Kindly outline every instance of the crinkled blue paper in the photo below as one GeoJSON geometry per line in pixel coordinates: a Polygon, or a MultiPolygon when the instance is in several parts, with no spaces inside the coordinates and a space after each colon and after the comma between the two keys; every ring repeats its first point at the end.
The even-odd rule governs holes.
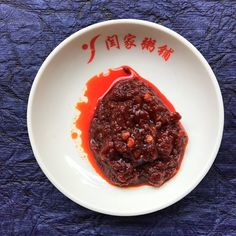
{"type": "Polygon", "coordinates": [[[168,235],[236,235],[236,64],[236,2],[232,0],[213,1],[199,0],[190,1],[186,0],[155,1],[145,0],[139,1],[79,0],[75,1],[67,0],[62,1],[36,0],[0,0],[0,7],[0,235],[108,235],[158,235],[163,236],[168,235]],[[39,68],[47,56],[60,42],[73,33],[89,25],[106,20],[119,18],[133,18],[147,20],[161,24],[174,30],[186,38],[198,48],[208,61],[216,75],[222,91],[225,109],[225,125],[223,141],[215,162],[203,181],[187,196],[177,203],[161,211],[147,215],[136,217],[116,217],[100,214],[81,207],[64,196],[51,184],[42,172],[35,160],[28,138],[26,120],[26,110],[28,97],[32,83],[39,68]]]}

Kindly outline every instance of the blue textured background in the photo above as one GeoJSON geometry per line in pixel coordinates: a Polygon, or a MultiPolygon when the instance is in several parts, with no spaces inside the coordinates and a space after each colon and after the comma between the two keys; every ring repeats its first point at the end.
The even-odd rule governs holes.
{"type": "Polygon", "coordinates": [[[162,235],[236,235],[236,107],[236,1],[225,0],[219,1],[187,0],[155,1],[155,4],[148,0],[136,1],[83,0],[77,1],[21,0],[0,0],[0,7],[0,235],[110,235],[162,235]],[[27,101],[31,86],[37,71],[49,53],[63,40],[74,32],[84,27],[97,22],[119,18],[132,18],[143,19],[159,23],[176,31],[185,37],[196,46],[209,62],[220,84],[224,100],[225,110],[225,127],[223,141],[218,155],[214,164],[205,178],[189,195],[179,202],[168,208],[158,212],[143,216],[126,218],[109,216],[93,212],[75,204],[60,193],[47,179],[40,169],[33,155],[27,134],[26,117],[27,101]]]}

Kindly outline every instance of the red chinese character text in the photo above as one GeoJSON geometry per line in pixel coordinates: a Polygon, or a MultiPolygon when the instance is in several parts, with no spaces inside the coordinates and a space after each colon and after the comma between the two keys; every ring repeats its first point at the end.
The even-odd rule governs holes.
{"type": "Polygon", "coordinates": [[[163,45],[163,46],[158,47],[158,54],[162,56],[166,62],[168,59],[169,59],[171,55],[174,51],[172,48],[169,48],[168,50],[167,45],[163,45]]]}
{"type": "Polygon", "coordinates": [[[106,46],[109,51],[110,49],[110,48],[114,47],[120,49],[120,47],[118,38],[119,37],[115,34],[111,36],[107,36],[107,38],[105,42],[106,42],[106,46]]]}
{"type": "Polygon", "coordinates": [[[130,34],[125,35],[124,38],[124,44],[127,49],[130,49],[132,47],[136,47],[135,40],[136,36],[129,33],[130,34]]]}
{"type": "Polygon", "coordinates": [[[152,52],[155,48],[155,46],[156,40],[154,40],[151,38],[145,37],[142,42],[141,44],[142,50],[145,49],[149,50],[149,52],[152,52]]]}

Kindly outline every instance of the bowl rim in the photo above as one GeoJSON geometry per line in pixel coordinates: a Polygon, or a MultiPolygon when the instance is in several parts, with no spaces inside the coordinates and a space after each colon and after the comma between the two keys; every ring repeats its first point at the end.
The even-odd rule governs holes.
{"type": "Polygon", "coordinates": [[[217,155],[221,142],[223,134],[224,120],[224,109],[222,96],[218,82],[210,66],[206,60],[203,56],[189,41],[179,34],[172,30],[156,23],[151,22],[143,20],[131,19],[120,19],[116,20],[110,20],[97,23],[86,27],[74,33],[61,42],[47,57],[44,61],[37,73],[33,82],[29,96],[28,100],[27,111],[27,125],[29,138],[34,155],[38,164],[43,172],[52,184],[63,194],[74,202],[84,207],[97,212],[110,215],[119,216],[131,216],[142,215],[157,211],[165,208],[177,202],[183,198],[191,192],[201,181],[205,176],[211,167],[217,155]],[[211,156],[206,164],[204,169],[198,174],[196,181],[191,184],[188,189],[177,197],[172,198],[171,200],[164,204],[160,207],[153,206],[152,208],[148,209],[130,212],[115,212],[111,210],[105,210],[97,206],[91,205],[86,202],[76,198],[61,186],[59,182],[53,177],[40,157],[36,144],[33,133],[32,126],[32,109],[35,92],[36,91],[41,77],[47,67],[49,63],[57,54],[62,48],[81,35],[92,30],[106,26],[116,24],[133,24],[148,27],[150,27],[168,34],[178,40],[191,50],[200,61],[203,66],[204,66],[208,73],[216,93],[219,112],[218,134],[216,138],[215,145],[212,151],[211,156]]]}

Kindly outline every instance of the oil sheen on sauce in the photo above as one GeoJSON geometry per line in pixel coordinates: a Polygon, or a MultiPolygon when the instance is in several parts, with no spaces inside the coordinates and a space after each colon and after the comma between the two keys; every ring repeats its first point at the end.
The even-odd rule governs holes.
{"type": "MultiPolygon", "coordinates": [[[[90,148],[89,139],[89,130],[91,121],[93,117],[94,112],[99,101],[106,93],[112,85],[118,81],[123,79],[127,79],[137,77],[145,82],[148,86],[152,88],[161,99],[162,101],[170,111],[175,111],[174,107],[166,97],[161,93],[159,89],[150,82],[141,77],[138,73],[128,66],[122,66],[114,69],[110,69],[108,73],[104,74],[102,73],[93,77],[87,81],[86,86],[86,90],[84,96],[88,98],[87,102],[78,102],[76,105],[76,109],[81,113],[75,122],[76,129],[80,130],[81,146],[83,150],[86,154],[91,164],[98,174],[102,177],[108,182],[110,182],[109,180],[101,170],[96,161],[90,148]]],[[[71,139],[75,139],[79,136],[74,130],[71,135],[71,139]]]]}

